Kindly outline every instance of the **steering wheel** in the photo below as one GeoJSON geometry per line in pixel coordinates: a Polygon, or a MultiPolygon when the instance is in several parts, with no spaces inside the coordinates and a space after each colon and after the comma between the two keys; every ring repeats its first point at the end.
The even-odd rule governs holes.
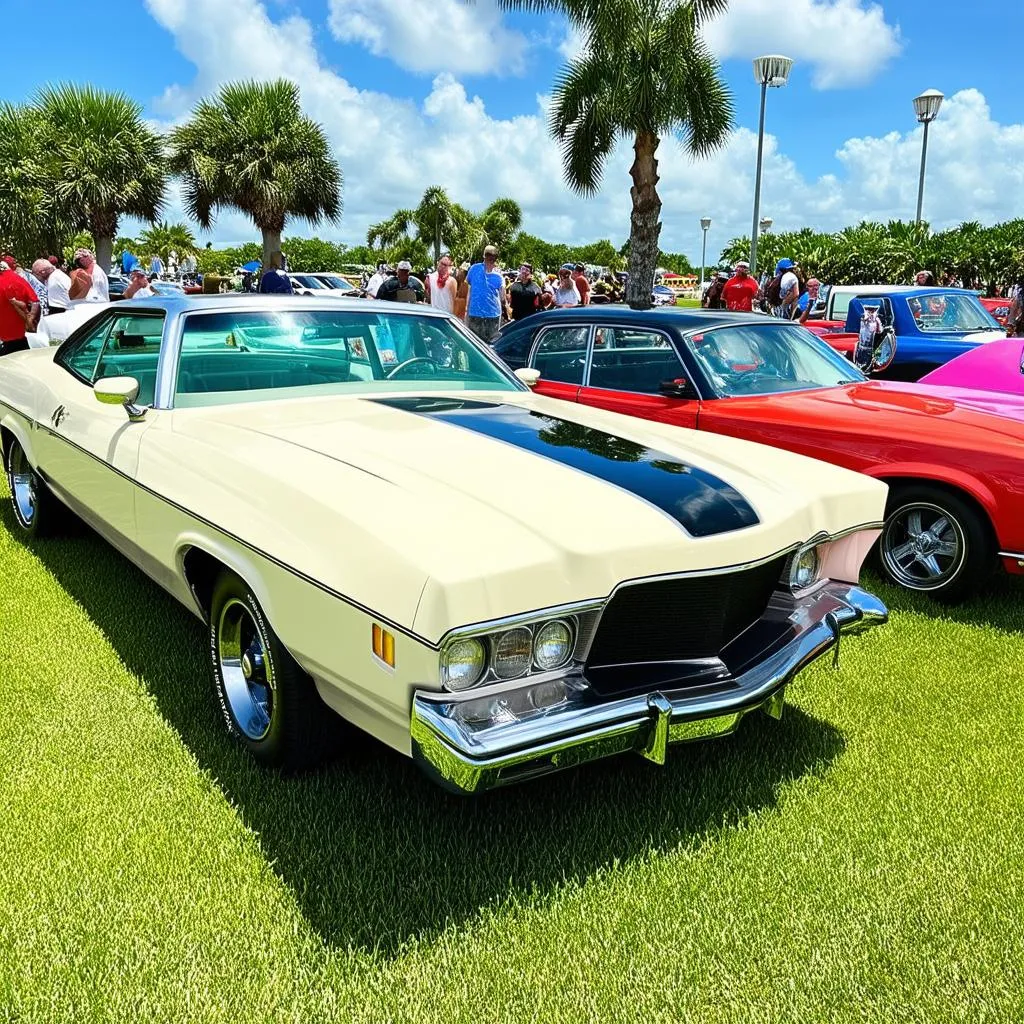
{"type": "Polygon", "coordinates": [[[426,357],[413,357],[400,363],[391,370],[385,375],[385,379],[393,379],[405,368],[418,363],[429,363],[434,370],[437,371],[437,364],[432,358],[426,357]]]}

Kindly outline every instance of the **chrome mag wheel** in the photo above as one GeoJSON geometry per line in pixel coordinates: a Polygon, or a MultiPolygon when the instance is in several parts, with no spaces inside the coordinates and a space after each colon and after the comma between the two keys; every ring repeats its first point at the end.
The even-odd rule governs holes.
{"type": "Polygon", "coordinates": [[[270,730],[274,698],[274,684],[272,664],[267,652],[268,642],[248,605],[238,598],[232,598],[225,603],[220,614],[217,636],[217,656],[225,694],[234,720],[245,737],[254,742],[265,738],[270,730]]]}
{"type": "Polygon", "coordinates": [[[21,525],[27,529],[31,528],[35,520],[38,506],[38,478],[20,445],[15,442],[10,452],[8,466],[8,480],[15,512],[21,525]]]}
{"type": "Polygon", "coordinates": [[[889,516],[883,529],[880,547],[881,557],[885,567],[895,581],[910,589],[921,591],[935,590],[945,586],[956,577],[963,567],[967,552],[967,545],[963,527],[954,515],[938,505],[926,502],[912,502],[899,507],[889,516]]]}

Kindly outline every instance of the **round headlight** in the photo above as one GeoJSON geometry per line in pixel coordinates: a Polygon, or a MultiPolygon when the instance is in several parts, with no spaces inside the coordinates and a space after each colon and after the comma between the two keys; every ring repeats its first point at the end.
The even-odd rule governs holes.
{"type": "Polygon", "coordinates": [[[486,666],[486,650],[483,642],[476,638],[467,638],[453,642],[442,652],[441,659],[442,683],[448,689],[454,691],[462,690],[473,686],[481,677],[486,666]]]}
{"type": "Polygon", "coordinates": [[[495,637],[493,668],[499,679],[512,679],[526,674],[530,666],[532,650],[532,638],[529,628],[519,627],[507,631],[495,637]]]}
{"type": "Polygon", "coordinates": [[[804,589],[817,581],[820,568],[820,561],[816,547],[810,547],[799,551],[793,562],[790,574],[790,587],[794,590],[804,589]]]}
{"type": "Polygon", "coordinates": [[[559,668],[568,662],[572,653],[572,630],[564,620],[555,620],[546,623],[537,630],[533,646],[533,656],[538,668],[547,671],[559,668]]]}

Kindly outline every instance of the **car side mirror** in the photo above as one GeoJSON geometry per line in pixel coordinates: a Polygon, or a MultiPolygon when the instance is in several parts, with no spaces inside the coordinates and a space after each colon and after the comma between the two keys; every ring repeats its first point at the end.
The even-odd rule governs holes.
{"type": "Polygon", "coordinates": [[[671,397],[683,399],[699,399],[699,394],[691,381],[685,378],[674,378],[676,379],[662,381],[659,386],[660,393],[666,397],[671,397]]]}
{"type": "Polygon", "coordinates": [[[94,383],[93,389],[96,399],[102,404],[124,406],[130,421],[135,422],[140,421],[146,416],[146,409],[135,404],[140,388],[139,382],[134,377],[122,376],[101,378],[94,383]]]}
{"type": "Polygon", "coordinates": [[[523,383],[532,389],[539,382],[541,375],[540,371],[534,368],[525,367],[514,370],[515,376],[523,383]]]}

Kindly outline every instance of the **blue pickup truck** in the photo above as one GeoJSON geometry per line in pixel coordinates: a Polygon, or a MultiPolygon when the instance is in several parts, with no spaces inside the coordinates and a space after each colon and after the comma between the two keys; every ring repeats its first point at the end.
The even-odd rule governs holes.
{"type": "Polygon", "coordinates": [[[877,307],[879,319],[889,328],[890,344],[895,340],[894,355],[889,347],[881,368],[872,368],[872,374],[883,379],[913,381],[953,358],[981,344],[1006,337],[1006,332],[983,306],[974,293],[960,289],[934,288],[898,288],[890,292],[861,295],[850,299],[844,333],[823,333],[823,340],[852,358],[866,308],[877,307]]]}

